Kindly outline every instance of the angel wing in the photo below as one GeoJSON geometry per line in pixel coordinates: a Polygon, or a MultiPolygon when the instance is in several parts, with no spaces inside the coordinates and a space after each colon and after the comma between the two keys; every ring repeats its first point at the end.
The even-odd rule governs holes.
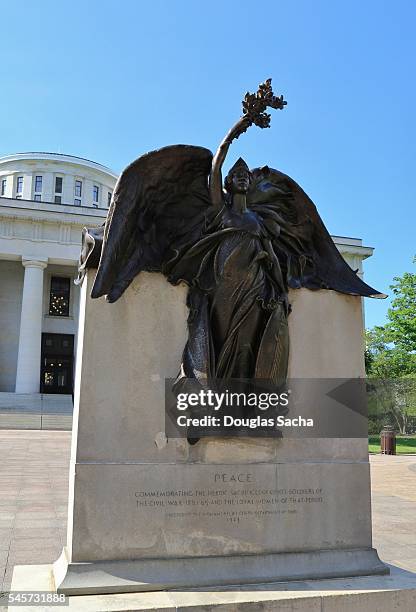
{"type": "Polygon", "coordinates": [[[264,225],[276,252],[286,264],[286,274],[288,286],[292,288],[329,289],[348,294],[384,299],[386,295],[379,292],[362,281],[341,256],[316,209],[312,201],[295,181],[281,172],[267,167],[252,170],[253,178],[247,200],[248,206],[262,217],[264,225]]]}
{"type": "Polygon", "coordinates": [[[166,262],[174,256],[184,243],[199,237],[203,230],[206,211],[211,204],[208,188],[208,178],[211,167],[212,153],[207,148],[185,145],[173,145],[143,155],[126,168],[120,177],[115,188],[104,231],[101,257],[91,296],[95,298],[106,295],[108,301],[113,302],[118,299],[140,271],[162,271],[166,262]]]}

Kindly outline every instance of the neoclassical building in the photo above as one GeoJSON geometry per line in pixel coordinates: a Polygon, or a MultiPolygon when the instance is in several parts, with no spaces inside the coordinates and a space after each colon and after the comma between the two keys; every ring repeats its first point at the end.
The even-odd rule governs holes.
{"type": "Polygon", "coordinates": [[[103,165],[74,156],[50,153],[21,153],[0,158],[0,330],[0,392],[23,394],[72,394],[74,356],[76,351],[79,292],[73,281],[76,276],[82,226],[103,224],[117,177],[115,173],[103,165]]]}
{"type": "MultiPolygon", "coordinates": [[[[73,156],[53,153],[22,153],[0,157],[0,405],[14,406],[36,404],[40,398],[47,396],[71,396],[77,340],[79,289],[73,282],[77,274],[77,262],[80,251],[82,227],[103,224],[118,175],[99,163],[73,156]]],[[[372,255],[373,249],[363,246],[361,239],[333,236],[334,242],[351,267],[363,275],[362,261],[372,255]]]]}

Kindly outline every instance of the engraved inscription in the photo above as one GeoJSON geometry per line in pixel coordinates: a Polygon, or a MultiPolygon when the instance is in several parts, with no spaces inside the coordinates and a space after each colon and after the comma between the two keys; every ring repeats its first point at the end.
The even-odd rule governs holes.
{"type": "Polygon", "coordinates": [[[273,515],[294,515],[313,505],[322,504],[324,500],[324,490],[318,487],[300,488],[268,488],[255,485],[254,474],[244,472],[238,473],[216,472],[212,478],[214,484],[223,484],[228,486],[207,487],[183,489],[145,489],[134,491],[134,497],[135,505],[137,510],[163,513],[165,520],[196,518],[206,520],[224,519],[231,523],[238,523],[243,520],[256,519],[273,515]]]}

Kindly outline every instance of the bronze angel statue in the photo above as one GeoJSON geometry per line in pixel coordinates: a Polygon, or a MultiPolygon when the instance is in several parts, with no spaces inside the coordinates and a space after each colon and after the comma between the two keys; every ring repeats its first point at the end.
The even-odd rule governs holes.
{"type": "Polygon", "coordinates": [[[99,264],[92,292],[93,299],[104,295],[109,302],[117,301],[140,271],[162,272],[171,284],[188,284],[188,338],[178,379],[260,379],[278,383],[287,377],[289,343],[287,319],[290,313],[288,288],[330,289],[348,294],[372,297],[385,297],[363,282],[344,260],[336,248],[313,203],[296,182],[282,172],[265,166],[250,170],[243,158],[237,160],[222,183],[222,167],[231,143],[253,124],[262,128],[269,127],[270,115],[265,112],[267,108],[283,109],[286,103],[281,96],[274,96],[270,79],[261,84],[256,94],[246,94],[243,104],[243,115],[222,141],[215,155],[206,148],[184,145],[169,146],[139,157],[121,174],[115,189],[105,226],[102,230],[85,230],[80,270],[99,264]]]}

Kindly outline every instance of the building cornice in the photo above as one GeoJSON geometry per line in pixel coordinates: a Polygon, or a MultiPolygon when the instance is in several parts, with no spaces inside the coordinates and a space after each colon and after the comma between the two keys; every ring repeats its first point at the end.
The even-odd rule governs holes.
{"type": "Polygon", "coordinates": [[[68,204],[58,204],[43,202],[39,202],[31,200],[15,199],[0,197],[0,216],[27,218],[41,218],[47,221],[54,220],[58,222],[62,222],[63,217],[67,217],[77,224],[85,224],[93,222],[98,225],[104,222],[107,215],[108,209],[88,206],[79,206],[68,204]]]}
{"type": "Polygon", "coordinates": [[[18,161],[37,161],[41,160],[61,162],[68,163],[77,166],[81,166],[105,173],[116,179],[118,178],[118,174],[108,167],[88,159],[65,154],[44,152],[27,152],[23,153],[16,153],[0,157],[0,168],[3,163],[18,161]]]}

